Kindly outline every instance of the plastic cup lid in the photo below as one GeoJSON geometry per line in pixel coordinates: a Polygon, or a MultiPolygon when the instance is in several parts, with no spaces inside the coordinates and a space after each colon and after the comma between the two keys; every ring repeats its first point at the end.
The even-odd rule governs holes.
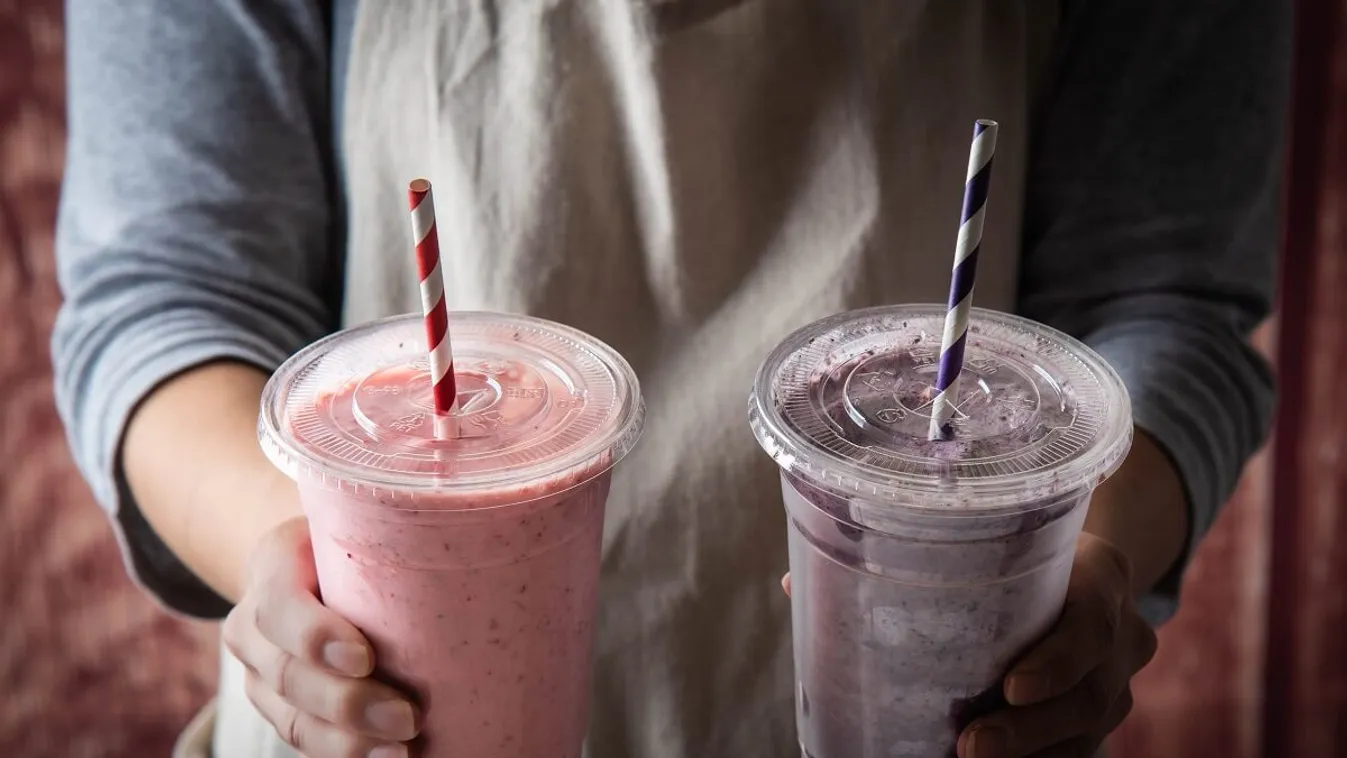
{"type": "Polygon", "coordinates": [[[450,316],[458,393],[457,438],[436,439],[423,320],[418,314],[380,320],[326,337],[297,353],[276,372],[265,389],[259,423],[260,442],[273,463],[293,478],[308,472],[350,483],[399,490],[446,492],[492,490],[565,476],[583,479],[607,470],[629,451],[640,435],[644,412],[638,382],[630,366],[615,350],[578,330],[532,317],[480,312],[452,312],[450,316]]]}
{"type": "Polygon", "coordinates": [[[973,308],[950,441],[927,440],[946,308],[938,305],[912,305],[855,311],[821,320],[792,334],[768,356],[757,377],[750,403],[750,423],[760,443],[783,469],[827,486],[868,499],[919,508],[980,510],[1008,506],[1098,483],[1116,469],[1131,444],[1131,402],[1119,376],[1091,349],[1061,332],[1020,317],[973,308]]]}

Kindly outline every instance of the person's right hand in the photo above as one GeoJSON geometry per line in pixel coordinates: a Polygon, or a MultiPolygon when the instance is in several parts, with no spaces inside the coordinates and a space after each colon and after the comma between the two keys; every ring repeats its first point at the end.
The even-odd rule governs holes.
{"type": "Polygon", "coordinates": [[[276,729],[281,738],[309,758],[407,758],[406,741],[415,737],[418,729],[416,712],[408,699],[395,690],[372,679],[373,650],[361,632],[318,601],[316,575],[306,519],[296,518],[281,524],[264,537],[250,560],[248,583],[241,598],[224,622],[223,642],[247,669],[246,692],[253,704],[276,729]]]}

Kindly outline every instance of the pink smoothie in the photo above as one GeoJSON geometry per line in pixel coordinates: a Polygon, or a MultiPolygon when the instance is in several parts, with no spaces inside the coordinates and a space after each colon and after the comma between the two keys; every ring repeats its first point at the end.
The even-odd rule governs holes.
{"type": "MultiPolygon", "coordinates": [[[[602,520],[611,477],[605,472],[578,485],[573,476],[544,480],[513,488],[473,493],[424,495],[416,501],[417,510],[399,510],[401,493],[372,491],[347,492],[311,477],[300,479],[301,498],[309,518],[322,594],[326,604],[361,629],[374,646],[381,676],[416,693],[424,713],[422,736],[423,755],[500,757],[578,756],[587,724],[590,645],[597,587],[602,520]]],[[[508,415],[523,401],[506,398],[499,411],[508,415]]],[[[362,392],[382,388],[366,383],[362,392]]],[[[351,402],[348,394],[333,402],[351,402]]]]}
{"type": "Polygon", "coordinates": [[[459,363],[459,438],[447,441],[433,439],[424,368],[419,360],[355,368],[343,365],[339,379],[287,398],[290,408],[302,397],[308,409],[288,414],[290,441],[299,457],[331,464],[301,466],[294,471],[309,522],[323,601],[365,633],[375,647],[378,676],[416,696],[424,717],[416,754],[428,758],[579,758],[587,724],[591,637],[596,600],[603,516],[614,464],[634,439],[623,425],[639,427],[639,415],[605,412],[603,378],[565,364],[590,358],[543,340],[559,356],[535,355],[509,342],[492,345],[510,330],[489,329],[475,342],[471,321],[454,345],[468,354],[459,363]]]}

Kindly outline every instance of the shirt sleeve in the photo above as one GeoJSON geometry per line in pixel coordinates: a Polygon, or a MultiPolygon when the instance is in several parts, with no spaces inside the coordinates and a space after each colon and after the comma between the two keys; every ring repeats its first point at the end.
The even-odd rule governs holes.
{"type": "MultiPolygon", "coordinates": [[[[1268,315],[1273,294],[1284,117],[1289,96],[1290,4],[1276,0],[1230,0],[1220,3],[1134,2],[1083,0],[1065,6],[1056,72],[1038,116],[1028,176],[1025,251],[1020,307],[1023,313],[1084,339],[1118,369],[1130,392],[1137,426],[1151,435],[1171,457],[1186,487],[1191,515],[1189,554],[1234,488],[1244,463],[1264,441],[1274,403],[1271,370],[1246,341],[1252,329],[1268,315]]],[[[1181,565],[1141,605],[1155,623],[1173,614],[1181,565]]]]}
{"type": "Polygon", "coordinates": [[[78,464],[112,519],[130,570],[143,586],[170,607],[190,615],[219,616],[228,606],[176,558],[145,521],[119,474],[119,447],[128,417],[147,393],[175,374],[208,362],[229,358],[272,370],[292,352],[330,329],[331,309],[323,302],[337,268],[330,248],[331,188],[323,145],[328,131],[327,53],[323,14],[316,3],[303,0],[205,0],[185,3],[178,0],[69,0],[66,6],[69,146],[56,238],[58,274],[65,300],[55,325],[52,348],[58,405],[78,464]]]}

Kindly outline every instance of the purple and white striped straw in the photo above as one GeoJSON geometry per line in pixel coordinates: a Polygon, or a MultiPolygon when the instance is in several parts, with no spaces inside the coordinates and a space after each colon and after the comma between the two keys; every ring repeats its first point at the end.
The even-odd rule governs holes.
{"type": "Polygon", "coordinates": [[[966,181],[961,220],[956,246],[936,387],[937,393],[932,404],[929,436],[931,440],[948,439],[952,433],[950,422],[956,410],[958,381],[961,374],[978,257],[982,238],[987,199],[998,128],[996,121],[979,119],[975,124],[966,181]]]}

